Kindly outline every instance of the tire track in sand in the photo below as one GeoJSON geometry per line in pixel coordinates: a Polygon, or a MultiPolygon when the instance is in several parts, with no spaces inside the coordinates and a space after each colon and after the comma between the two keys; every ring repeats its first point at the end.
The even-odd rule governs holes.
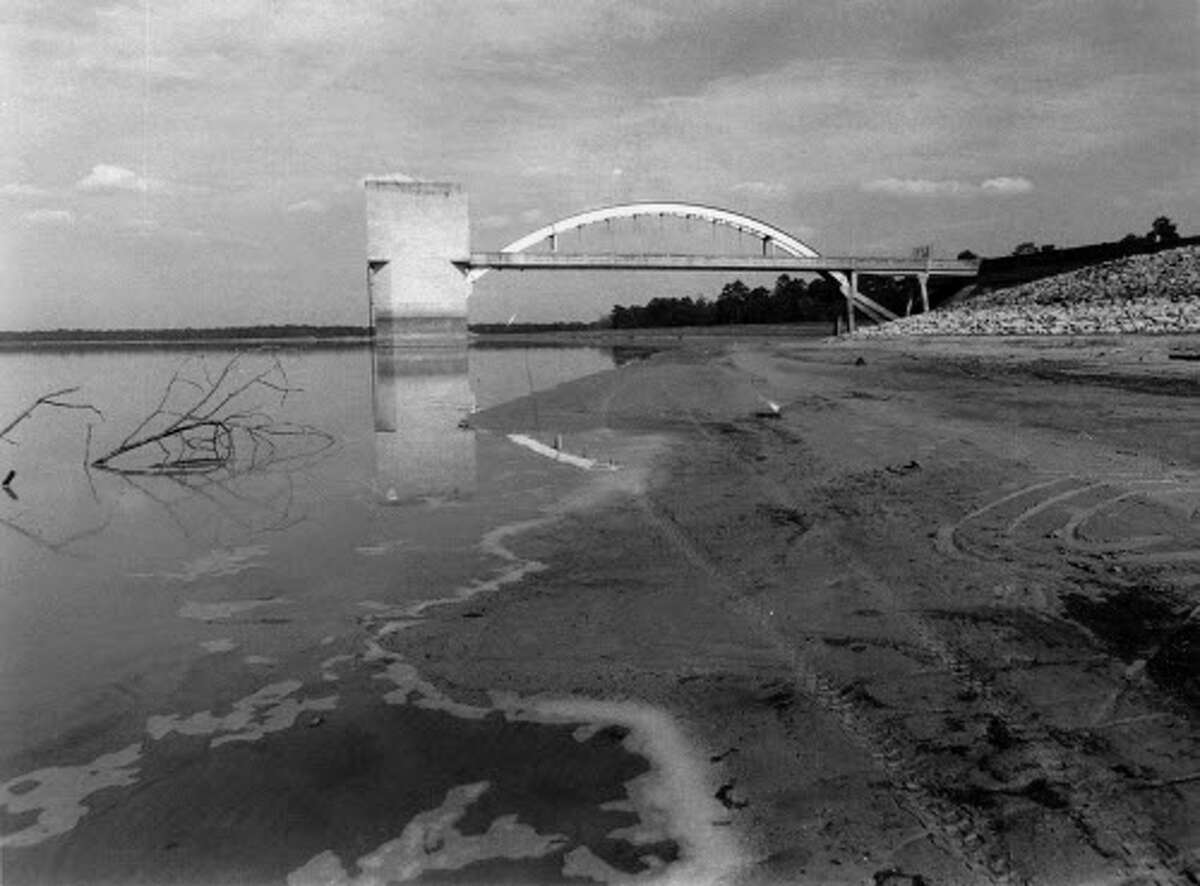
{"type": "MultiPolygon", "coordinates": [[[[771,612],[747,594],[735,580],[710,559],[667,510],[644,494],[638,502],[646,518],[684,559],[728,592],[733,610],[754,627],[790,668],[796,687],[815,701],[891,780],[904,805],[939,844],[959,857],[973,873],[999,885],[1028,882],[1013,866],[1012,858],[986,818],[931,791],[936,781],[907,731],[883,726],[866,705],[856,699],[852,686],[840,687],[774,626],[771,612]]],[[[1032,760],[1050,783],[1067,788],[1071,798],[1069,818],[1093,851],[1121,868],[1123,877],[1156,884],[1174,884],[1189,876],[1177,848],[1151,835],[1152,825],[1120,797],[1126,787],[1112,772],[1062,744],[1039,720],[1037,712],[995,685],[992,675],[943,638],[933,623],[918,612],[895,609],[896,594],[853,553],[838,543],[837,547],[856,577],[924,651],[940,663],[958,684],[979,698],[987,713],[1030,747],[1032,760]]],[[[998,505],[1058,486],[1054,501],[1064,501],[1101,485],[1062,476],[1018,490],[980,509],[982,515],[998,505]]],[[[747,458],[732,452],[750,468],[749,475],[767,499],[793,510],[797,505],[778,484],[766,482],[747,458]]],[[[1045,509],[1039,502],[1023,509],[1009,524],[1016,526],[1045,509]]],[[[686,415],[701,436],[711,441],[715,436],[693,412],[685,407],[686,415]]]]}

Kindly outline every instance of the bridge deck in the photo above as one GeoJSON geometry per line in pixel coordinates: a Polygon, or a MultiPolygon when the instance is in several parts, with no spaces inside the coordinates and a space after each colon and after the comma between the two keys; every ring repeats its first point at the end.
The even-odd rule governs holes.
{"type": "Polygon", "coordinates": [[[595,254],[472,252],[468,260],[455,263],[465,270],[681,270],[768,272],[808,272],[835,271],[879,275],[900,275],[923,274],[972,277],[978,274],[979,262],[975,260],[842,256],[799,257],[791,256],[716,256],[669,254],[595,254]]]}

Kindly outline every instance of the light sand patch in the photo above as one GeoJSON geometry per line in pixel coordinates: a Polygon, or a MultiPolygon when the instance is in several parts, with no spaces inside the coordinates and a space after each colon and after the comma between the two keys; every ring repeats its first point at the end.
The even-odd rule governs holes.
{"type": "MultiPolygon", "coordinates": [[[[640,845],[671,839],[679,846],[680,858],[654,874],[647,882],[675,886],[708,886],[727,882],[752,861],[730,829],[714,823],[727,818],[725,809],[716,801],[705,755],[687,737],[677,721],[665,710],[643,703],[628,701],[604,701],[580,698],[522,698],[502,693],[492,693],[493,701],[509,719],[542,722],[595,722],[620,725],[630,731],[623,743],[628,750],[649,760],[652,769],[625,784],[630,802],[640,821],[635,827],[618,829],[608,836],[640,845]]],[[[621,873],[617,878],[604,882],[628,882],[631,878],[621,873]]]]}
{"type": "Polygon", "coordinates": [[[475,580],[469,584],[456,588],[450,596],[425,600],[393,611],[402,621],[385,624],[377,636],[382,636],[402,629],[431,607],[464,601],[481,594],[492,592],[522,581],[528,576],[548,568],[545,564],[535,560],[522,558],[504,544],[509,538],[552,523],[557,518],[549,516],[504,525],[490,531],[482,537],[479,546],[484,552],[503,561],[488,578],[475,580]]]}
{"type": "Polygon", "coordinates": [[[206,710],[187,717],[173,714],[151,716],[147,722],[147,732],[157,741],[173,731],[183,735],[212,735],[218,733],[226,733],[211,740],[210,747],[236,741],[256,741],[266,734],[290,728],[303,711],[329,711],[335,708],[338,699],[336,695],[321,698],[297,700],[291,697],[302,685],[298,680],[286,680],[266,686],[254,693],[234,703],[231,713],[219,717],[206,710]]]}
{"type": "Polygon", "coordinates": [[[271,657],[259,655],[248,655],[243,658],[243,662],[252,666],[272,666],[278,663],[277,659],[271,657]]]}
{"type": "Polygon", "coordinates": [[[188,583],[204,578],[209,578],[236,574],[257,566],[260,559],[268,553],[268,547],[261,545],[251,545],[232,548],[218,548],[183,564],[178,572],[170,572],[137,574],[142,577],[153,577],[188,583]]]}
{"type": "MultiPolygon", "coordinates": [[[[378,678],[392,681],[397,687],[384,695],[387,703],[412,705],[468,719],[480,719],[499,711],[507,720],[567,725],[582,724],[572,733],[577,740],[585,741],[601,729],[615,724],[629,730],[624,742],[626,749],[648,760],[652,769],[626,783],[627,798],[619,808],[636,813],[638,824],[615,831],[608,836],[640,846],[670,840],[679,845],[680,859],[663,867],[650,882],[683,886],[703,886],[721,883],[750,863],[748,857],[729,828],[714,823],[728,817],[715,798],[705,755],[690,742],[675,719],[664,710],[638,702],[546,697],[523,698],[509,693],[490,692],[491,705],[471,705],[454,700],[420,675],[415,666],[373,644],[369,659],[388,659],[387,670],[378,678]]],[[[602,865],[609,873],[602,882],[626,882],[630,879],[590,854],[572,856],[571,869],[598,871],[602,865]]]]}
{"type": "Polygon", "coordinates": [[[20,830],[0,836],[0,847],[27,847],[71,830],[89,810],[82,801],[92,794],[105,788],[131,785],[136,782],[139,770],[137,764],[141,756],[141,744],[131,744],[124,749],[104,755],[83,766],[45,768],[14,778],[0,787],[0,806],[12,815],[38,810],[38,819],[31,825],[20,830]]]}
{"type": "Polygon", "coordinates": [[[561,847],[567,839],[560,835],[543,835],[518,821],[516,815],[506,815],[494,820],[484,834],[463,835],[455,826],[466,811],[489,787],[488,781],[452,787],[441,806],[419,814],[407,825],[399,837],[386,843],[357,861],[358,875],[351,875],[332,851],[323,852],[287,877],[287,886],[383,886],[388,883],[413,881],[427,871],[460,869],[475,862],[496,858],[515,859],[541,857],[561,847]]]}
{"type": "Polygon", "coordinates": [[[370,557],[381,557],[402,549],[409,547],[409,541],[402,539],[396,540],[387,540],[355,547],[355,552],[360,555],[370,557]]]}
{"type": "Polygon", "coordinates": [[[643,860],[651,866],[651,870],[634,876],[613,867],[598,857],[587,846],[580,845],[565,854],[562,874],[567,877],[584,878],[592,882],[610,884],[633,883],[651,883],[658,882],[652,879],[663,863],[654,856],[643,856],[643,860]]]}
{"type": "MultiPolygon", "coordinates": [[[[593,470],[601,464],[593,459],[570,453],[542,443],[535,439],[523,434],[509,434],[507,438],[512,442],[547,458],[585,470],[593,470]]],[[[615,470],[615,466],[609,465],[601,465],[608,470],[615,470]]]]}
{"type": "Polygon", "coordinates": [[[289,602],[286,598],[277,597],[263,599],[241,600],[214,602],[207,602],[187,601],[179,611],[180,617],[206,621],[214,621],[226,619],[238,614],[266,606],[279,605],[289,602]]]}
{"type": "Polygon", "coordinates": [[[334,669],[341,664],[353,661],[354,656],[349,654],[342,654],[333,656],[322,661],[320,668],[322,679],[327,682],[337,681],[339,677],[334,669]]]}
{"type": "Polygon", "coordinates": [[[425,709],[441,711],[465,719],[481,719],[494,709],[487,706],[474,706],[454,700],[422,677],[414,666],[394,656],[388,656],[390,661],[385,672],[376,678],[391,681],[397,687],[384,695],[385,702],[398,705],[409,704],[425,709]]]}
{"type": "Polygon", "coordinates": [[[204,641],[199,644],[207,653],[215,654],[229,652],[236,648],[236,644],[231,638],[221,638],[212,640],[204,641]]]}

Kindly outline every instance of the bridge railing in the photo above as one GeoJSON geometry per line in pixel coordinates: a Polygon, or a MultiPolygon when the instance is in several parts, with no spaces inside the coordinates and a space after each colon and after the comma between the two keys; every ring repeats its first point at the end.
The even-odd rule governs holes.
{"type": "Polygon", "coordinates": [[[920,274],[973,277],[979,272],[979,260],[911,258],[906,257],[822,256],[817,257],[660,254],[591,254],[511,252],[472,252],[468,258],[454,263],[464,270],[529,270],[542,269],[593,270],[608,269],[740,271],[749,272],[852,272],[869,275],[907,275],[920,274]]]}

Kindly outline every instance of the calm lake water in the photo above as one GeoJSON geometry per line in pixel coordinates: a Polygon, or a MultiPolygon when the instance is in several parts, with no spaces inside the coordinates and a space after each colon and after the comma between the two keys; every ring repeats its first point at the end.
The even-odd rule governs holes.
{"type": "MultiPolygon", "coordinates": [[[[0,352],[0,426],[45,392],[79,386],[61,400],[98,409],[39,407],[0,444],[0,473],[16,472],[0,508],[0,815],[5,882],[213,882],[364,883],[382,872],[395,881],[418,881],[433,871],[457,871],[463,881],[616,882],[636,873],[703,883],[736,854],[722,836],[689,833],[670,803],[704,804],[682,740],[666,713],[642,706],[562,699],[529,703],[452,699],[424,680],[416,666],[382,650],[377,638],[420,615],[423,604],[517,584],[544,565],[523,560],[508,544],[586,479],[586,472],[552,462],[536,444],[460,427],[471,413],[616,365],[612,353],[595,348],[478,349],[424,353],[355,348],[258,352],[155,350],[0,352]],[[85,464],[125,445],[155,436],[95,469],[85,464]],[[547,759],[563,778],[546,784],[547,759]]],[[[542,431],[530,400],[529,438],[542,431]]]]}

